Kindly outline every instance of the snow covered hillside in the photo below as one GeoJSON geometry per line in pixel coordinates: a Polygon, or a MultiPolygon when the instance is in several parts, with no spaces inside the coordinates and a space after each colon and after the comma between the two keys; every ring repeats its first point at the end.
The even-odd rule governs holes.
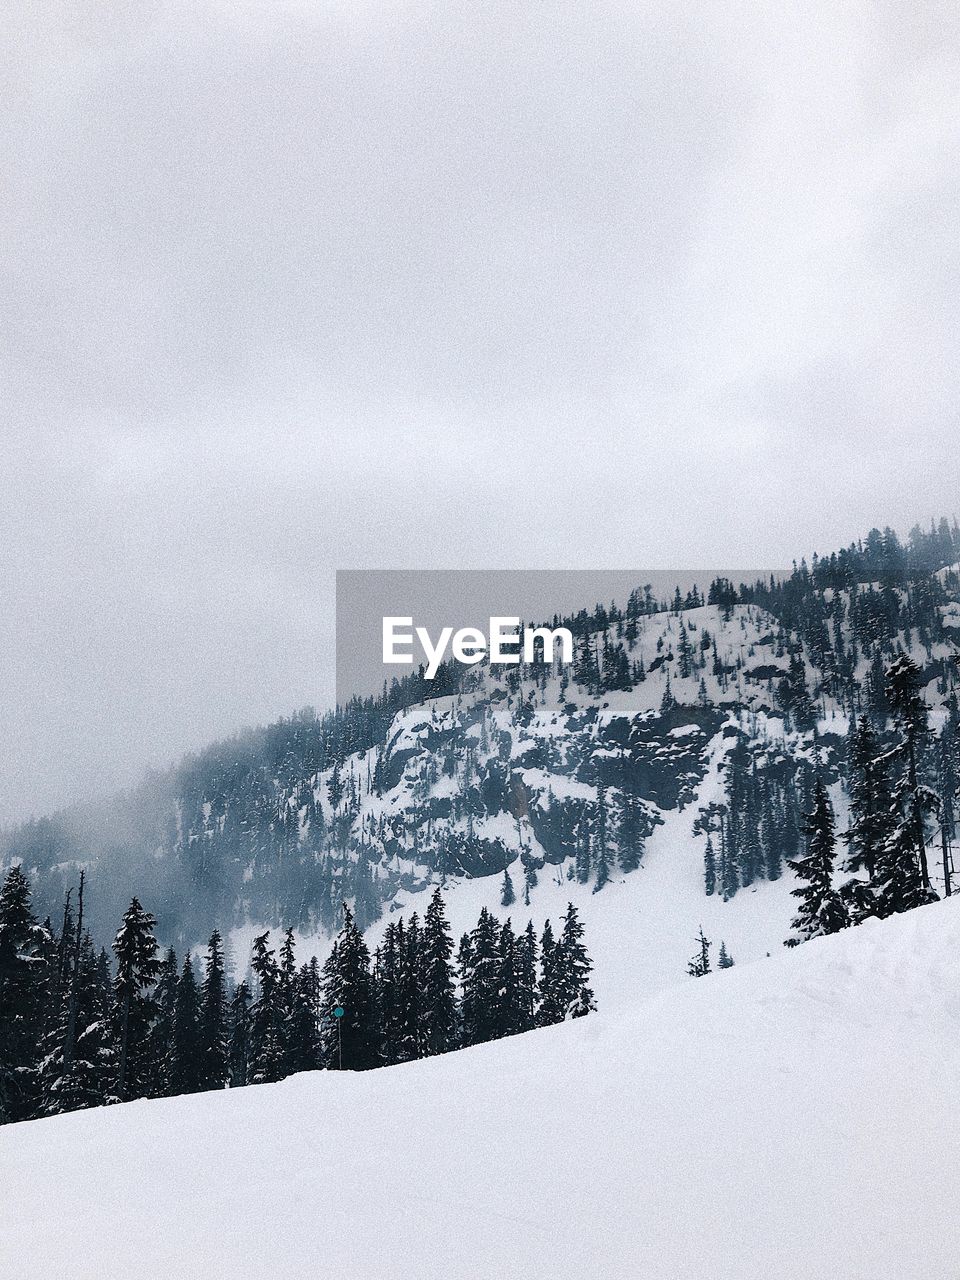
{"type": "MultiPolygon", "coordinates": [[[[960,528],[945,524],[902,542],[889,529],[832,556],[801,563],[784,581],[740,585],[718,577],[705,592],[658,602],[638,586],[626,602],[594,605],[567,619],[575,639],[573,664],[526,662],[515,668],[443,668],[433,683],[414,673],[373,699],[357,699],[320,717],[310,710],[213,747],[128,794],[0,834],[0,871],[21,864],[30,879],[34,912],[57,922],[83,868],[87,874],[86,923],[96,944],[108,947],[133,896],[155,916],[159,940],[180,954],[203,947],[215,929],[232,943],[232,974],[244,975],[253,937],[270,928],[277,946],[289,927],[301,942],[298,959],[327,954],[346,900],[374,947],[396,912],[421,915],[435,885],[443,885],[455,936],[474,925],[480,905],[508,909],[515,923],[557,917],[572,898],[587,920],[601,1000],[629,968],[647,990],[673,980],[700,922],[741,961],[780,945],[790,928],[792,872],[817,778],[829,788],[841,835],[847,829],[855,722],[866,714],[878,735],[877,753],[892,748],[886,672],[899,655],[912,657],[931,732],[925,780],[947,804],[951,840],[958,792],[960,581],[956,573],[960,528]],[[615,939],[617,955],[603,958],[607,938],[615,939]]],[[[935,892],[945,887],[935,822],[927,828],[929,877],[935,892]]]]}
{"type": "Polygon", "coordinates": [[[446,1056],[365,1074],[309,1073],[272,1086],[120,1106],[9,1127],[0,1132],[0,1275],[35,1280],[66,1273],[79,1280],[115,1280],[141,1273],[166,1277],[355,1276],[367,1280],[514,1277],[751,1280],[956,1280],[960,1255],[960,1128],[954,1098],[960,1065],[960,901],[953,899],[676,986],[649,1000],[609,1001],[598,1015],[446,1056]]]}

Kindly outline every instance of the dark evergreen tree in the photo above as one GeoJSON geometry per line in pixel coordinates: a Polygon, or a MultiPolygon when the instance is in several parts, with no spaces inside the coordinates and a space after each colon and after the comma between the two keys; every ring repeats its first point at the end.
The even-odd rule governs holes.
{"type": "Polygon", "coordinates": [[[252,1083],[269,1083],[281,1080],[287,1073],[287,1048],[285,1040],[286,1010],[280,970],[274,951],[269,947],[269,931],[254,939],[251,967],[257,981],[256,999],[251,1010],[248,1081],[252,1083]]]}
{"type": "Polygon", "coordinates": [[[501,906],[508,907],[513,905],[516,899],[513,883],[508,870],[504,868],[501,892],[501,906]]]}
{"type": "Polygon", "coordinates": [[[422,1038],[423,1032],[423,998],[422,939],[419,918],[415,913],[404,931],[399,957],[397,1061],[413,1061],[423,1056],[422,1038]]]}
{"type": "Polygon", "coordinates": [[[521,1004],[516,937],[509,919],[500,928],[495,1017],[497,1038],[512,1035],[523,1030],[523,1009],[521,1004]]]}
{"type": "Polygon", "coordinates": [[[537,1011],[538,977],[537,973],[538,943],[532,920],[517,941],[517,972],[520,1030],[525,1031],[534,1028],[537,1024],[537,1011]]]}
{"type": "Polygon", "coordinates": [[[158,946],[154,931],[156,923],[152,915],[145,911],[137,898],[133,898],[124,916],[113,945],[117,967],[113,988],[113,1017],[118,1050],[117,1096],[122,1101],[145,1096],[150,1089],[152,1064],[149,1058],[150,1034],[155,1008],[152,996],[160,965],[157,955],[158,946]]]}
{"type": "Polygon", "coordinates": [[[920,671],[908,656],[902,655],[888,668],[886,689],[898,734],[898,743],[884,758],[894,778],[887,835],[877,856],[875,896],[878,914],[884,916],[910,909],[937,899],[930,883],[926,853],[927,823],[939,808],[939,798],[923,778],[929,731],[926,707],[921,694],[920,671]]]}
{"type": "Polygon", "coordinates": [[[734,959],[728,952],[726,948],[725,943],[721,940],[718,962],[718,969],[725,969],[734,966],[734,959]]]}
{"type": "Polygon", "coordinates": [[[198,1092],[203,1086],[203,1059],[201,1043],[200,1004],[200,994],[193,968],[192,957],[187,952],[178,982],[170,1060],[169,1088],[172,1093],[178,1095],[198,1092]]]}
{"type": "Polygon", "coordinates": [[[477,925],[471,933],[467,969],[462,975],[462,1036],[464,1045],[473,1045],[496,1038],[498,1029],[497,1014],[500,963],[499,934],[495,918],[483,907],[477,925]]]}
{"type": "Polygon", "coordinates": [[[853,878],[845,883],[842,892],[852,922],[856,923],[876,912],[876,870],[890,827],[888,785],[886,777],[886,760],[882,755],[877,737],[869,716],[863,715],[857,723],[850,746],[849,771],[850,824],[843,838],[849,850],[845,870],[853,877],[865,870],[867,879],[853,878]]]}
{"type": "Polygon", "coordinates": [[[453,948],[450,928],[446,918],[442,895],[438,887],[434,892],[426,912],[423,935],[422,979],[423,983],[423,1017],[422,1040],[424,1053],[429,1056],[447,1052],[455,1046],[457,1027],[456,995],[451,960],[453,948]]]}
{"type": "Polygon", "coordinates": [[[228,1079],[228,1005],[224,957],[221,934],[215,929],[208,942],[200,1004],[200,1023],[199,1034],[201,1067],[199,1085],[202,1090],[222,1089],[228,1079]]]}
{"type": "Polygon", "coordinates": [[[390,1065],[399,1061],[400,1044],[402,1033],[402,1011],[401,994],[402,966],[401,957],[405,950],[405,930],[402,918],[387,925],[381,946],[377,950],[374,961],[374,987],[377,1003],[377,1019],[380,1039],[379,1054],[385,1064],[390,1065]]]}
{"type": "Polygon", "coordinates": [[[618,864],[621,871],[628,873],[637,869],[643,857],[645,836],[647,831],[646,822],[646,812],[641,799],[631,788],[625,787],[619,799],[617,837],[618,864]]]}
{"type": "Polygon", "coordinates": [[[802,882],[792,893],[802,904],[792,923],[796,936],[787,940],[786,945],[791,946],[818,936],[835,933],[849,924],[849,917],[842,897],[833,886],[833,875],[835,851],[835,822],[833,808],[822,779],[818,778],[814,789],[813,808],[805,824],[806,852],[804,856],[788,864],[802,882]]]}
{"type": "Polygon", "coordinates": [[[160,962],[153,991],[153,1015],[148,1037],[147,1056],[149,1072],[148,1094],[152,1097],[167,1096],[177,1091],[172,1086],[171,1071],[175,1016],[180,973],[180,969],[175,951],[171,946],[160,962]]]}
{"type": "Polygon", "coordinates": [[[609,843],[606,795],[604,789],[601,785],[598,789],[598,797],[596,807],[595,827],[593,844],[596,873],[594,892],[602,890],[608,882],[610,877],[609,843]]]}
{"type": "Polygon", "coordinates": [[[705,847],[704,858],[704,885],[706,894],[710,896],[714,894],[717,886],[716,861],[712,840],[708,835],[705,847]]]}
{"type": "Polygon", "coordinates": [[[0,1123],[28,1118],[37,1107],[39,1084],[39,1052],[44,1020],[44,1006],[50,978],[53,949],[50,931],[36,920],[32,912],[30,883],[20,866],[14,866],[8,873],[0,893],[0,1123]]]}
{"type": "Polygon", "coordinates": [[[540,941],[541,975],[538,993],[538,1010],[537,1021],[540,1026],[552,1025],[563,1020],[565,1011],[562,1001],[562,992],[559,977],[559,968],[557,946],[550,921],[546,920],[540,941]]]}
{"type": "Polygon", "coordinates": [[[697,977],[705,976],[711,972],[710,955],[710,948],[712,944],[705,936],[701,925],[697,938],[697,950],[688,965],[687,971],[690,976],[697,977]]]}
{"type": "Polygon", "coordinates": [[[588,983],[592,965],[583,942],[583,927],[574,904],[569,903],[564,918],[562,931],[555,948],[555,979],[558,989],[558,998],[565,1019],[581,1016],[596,1009],[593,993],[588,983]]]}
{"type": "Polygon", "coordinates": [[[251,1068],[251,1057],[252,1020],[250,1010],[252,994],[247,983],[242,981],[238,985],[229,1006],[229,1080],[231,1087],[242,1087],[250,1082],[251,1068]]]}
{"type": "Polygon", "coordinates": [[[71,997],[63,1001],[57,1037],[44,1059],[42,1071],[42,1095],[39,1114],[50,1115],[107,1104],[117,1100],[114,1091],[117,1075],[117,1056],[110,1028],[110,1005],[111,993],[109,975],[104,973],[89,934],[85,932],[81,941],[78,961],[71,985],[71,997]]]}
{"type": "Polygon", "coordinates": [[[320,1042],[324,1065],[330,1068],[348,1070],[365,1070],[378,1065],[378,1038],[376,1002],[368,949],[348,906],[343,904],[343,925],[323,971],[322,1000],[324,1015],[320,1042]],[[340,1019],[333,1016],[337,1007],[344,1009],[340,1019]]]}

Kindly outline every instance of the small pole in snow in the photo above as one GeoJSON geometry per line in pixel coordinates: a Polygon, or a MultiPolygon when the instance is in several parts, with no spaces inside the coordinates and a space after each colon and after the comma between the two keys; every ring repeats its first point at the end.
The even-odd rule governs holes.
{"type": "Polygon", "coordinates": [[[332,1012],[335,1019],[338,1033],[338,1070],[342,1070],[342,1052],[341,1029],[341,1021],[345,1012],[343,1006],[337,1005],[332,1012]]]}

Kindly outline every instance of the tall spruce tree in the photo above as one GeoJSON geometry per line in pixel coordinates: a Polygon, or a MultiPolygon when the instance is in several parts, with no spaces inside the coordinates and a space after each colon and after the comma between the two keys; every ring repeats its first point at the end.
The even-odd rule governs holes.
{"type": "Polygon", "coordinates": [[[287,1073],[287,1057],[285,1037],[286,1021],[286,1010],[280,970],[274,951],[269,947],[269,931],[254,939],[251,967],[257,983],[257,995],[251,1010],[248,1077],[250,1083],[270,1083],[282,1080],[287,1073]]]}
{"type": "Polygon", "coordinates": [[[329,1068],[359,1071],[378,1066],[378,1035],[376,1002],[368,949],[348,906],[343,904],[343,925],[323,971],[323,1010],[322,1051],[325,1065],[329,1068]],[[343,1008],[343,1016],[339,1018],[333,1016],[336,1007],[343,1008]]]}
{"type": "Polygon", "coordinates": [[[199,1024],[199,1045],[201,1066],[198,1086],[204,1090],[218,1089],[225,1085],[228,1075],[228,1060],[227,990],[223,947],[220,931],[214,930],[208,942],[201,993],[199,1024]]]}
{"type": "Polygon", "coordinates": [[[556,980],[559,990],[559,1000],[565,1019],[583,1016],[596,1008],[594,996],[588,982],[592,964],[583,941],[583,926],[573,903],[569,903],[563,921],[563,927],[555,949],[556,980]]]}
{"type": "Polygon", "coordinates": [[[537,1002],[538,990],[537,971],[538,945],[536,933],[532,921],[529,921],[524,933],[517,940],[517,972],[520,1030],[525,1031],[532,1029],[537,1025],[537,1002]]]}
{"type": "Polygon", "coordinates": [[[201,1046],[200,1007],[200,993],[194,972],[192,959],[189,951],[184,960],[177,988],[170,1059],[170,1091],[176,1095],[196,1093],[202,1088],[203,1074],[203,1060],[201,1046]]]}
{"type": "Polygon", "coordinates": [[[172,1087],[171,1072],[174,1026],[180,971],[175,950],[170,946],[160,962],[153,992],[153,1016],[148,1038],[147,1055],[149,1074],[149,1097],[167,1096],[177,1091],[172,1087]]]}
{"type": "Polygon", "coordinates": [[[419,919],[415,912],[406,929],[399,957],[399,1034],[397,1047],[398,1061],[411,1061],[422,1057],[423,1007],[422,938],[419,919]]]}
{"type": "Polygon", "coordinates": [[[887,670],[886,690],[898,736],[898,743],[885,757],[894,780],[890,804],[888,833],[878,854],[875,873],[878,914],[885,916],[913,908],[936,899],[929,877],[926,848],[928,822],[939,809],[939,798],[925,780],[929,729],[926,706],[922,698],[919,668],[907,655],[900,655],[887,670]]]}
{"type": "Polygon", "coordinates": [[[510,1036],[523,1030],[523,1010],[521,1006],[517,946],[517,940],[509,917],[500,928],[496,1001],[496,1038],[510,1036]]]}
{"type": "Polygon", "coordinates": [[[374,966],[374,984],[377,1003],[377,1019],[379,1034],[379,1056],[387,1066],[399,1061],[399,1048],[402,1034],[401,1011],[401,956],[405,949],[405,931],[402,919],[387,924],[381,946],[377,949],[374,966]]]}
{"type": "Polygon", "coordinates": [[[537,1024],[542,1027],[563,1021],[565,1010],[563,1004],[563,993],[560,980],[560,964],[558,954],[558,945],[554,937],[551,921],[547,920],[544,925],[540,943],[541,973],[538,994],[537,1024]]]}
{"type": "Polygon", "coordinates": [[[497,1010],[500,972],[499,935],[496,921],[484,906],[481,910],[477,925],[470,935],[468,967],[462,977],[462,1000],[463,1044],[470,1046],[488,1041],[497,1037],[497,1010]]]}
{"type": "Polygon", "coordinates": [[[450,928],[446,918],[442,895],[438,887],[434,892],[426,912],[423,934],[423,957],[422,966],[423,998],[422,1002],[423,1016],[422,1040],[424,1053],[431,1056],[447,1052],[455,1046],[457,1022],[456,994],[451,961],[453,946],[450,928]]]}
{"type": "Polygon", "coordinates": [[[252,1021],[250,1009],[252,998],[251,989],[245,981],[240,981],[229,1004],[229,1042],[228,1049],[229,1081],[231,1087],[242,1087],[250,1082],[252,1021]]]}
{"type": "Polygon", "coordinates": [[[844,884],[842,892],[852,923],[856,923],[877,912],[876,889],[876,875],[884,844],[889,835],[889,803],[886,764],[870,716],[862,715],[857,722],[850,745],[848,776],[850,823],[843,837],[848,849],[845,871],[853,877],[844,884]],[[865,880],[857,874],[867,872],[865,880]]]}
{"type": "Polygon", "coordinates": [[[643,857],[646,813],[641,799],[632,788],[632,784],[626,783],[620,797],[618,807],[617,848],[618,865],[621,871],[628,873],[638,868],[643,857]]]}
{"type": "Polygon", "coordinates": [[[708,834],[704,854],[704,886],[706,895],[710,896],[715,893],[717,885],[717,874],[715,853],[711,837],[708,834]]]}
{"type": "Polygon", "coordinates": [[[37,921],[32,912],[30,883],[20,866],[14,866],[8,873],[0,893],[0,1123],[28,1118],[37,1106],[39,1082],[39,1052],[44,1023],[45,1003],[54,952],[52,938],[48,929],[37,921]]]}
{"type": "Polygon", "coordinates": [[[113,1013],[118,1052],[117,1095],[121,1101],[147,1096],[151,1083],[151,1064],[148,1053],[154,1009],[152,993],[160,968],[160,962],[157,957],[158,946],[154,931],[156,922],[135,897],[124,915],[113,944],[117,968],[113,986],[113,1013]]]}
{"type": "Polygon", "coordinates": [[[116,1100],[117,1056],[110,1025],[110,1006],[111,994],[109,976],[104,974],[89,933],[85,932],[81,940],[77,964],[72,978],[70,996],[62,1001],[56,1037],[44,1059],[42,1075],[42,1096],[38,1114],[50,1115],[106,1104],[116,1100]]]}
{"type": "Polygon", "coordinates": [[[322,991],[319,965],[315,956],[300,967],[294,980],[291,1009],[287,1031],[288,1065],[291,1072],[318,1069],[321,1060],[320,1045],[320,1031],[322,1011],[322,991]]]}
{"type": "Polygon", "coordinates": [[[796,936],[786,940],[786,945],[793,946],[818,936],[835,933],[849,924],[849,917],[842,896],[832,887],[835,852],[835,821],[833,808],[823,781],[818,777],[814,788],[813,807],[805,825],[806,854],[788,864],[802,883],[791,893],[800,900],[801,905],[792,923],[796,936]]]}

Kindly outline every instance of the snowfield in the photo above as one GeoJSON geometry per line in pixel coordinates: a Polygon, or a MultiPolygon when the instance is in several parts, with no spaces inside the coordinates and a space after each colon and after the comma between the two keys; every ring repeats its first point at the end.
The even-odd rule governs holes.
{"type": "Polygon", "coordinates": [[[270,1276],[424,1280],[619,1277],[641,1280],[956,1280],[960,1272],[960,1125],[955,1102],[960,1071],[960,900],[955,899],[666,989],[650,999],[613,1000],[592,1017],[439,1058],[360,1075],[313,1072],[277,1085],[116,1107],[4,1128],[0,1133],[0,1275],[20,1280],[125,1280],[136,1275],[203,1280],[270,1276]]]}

